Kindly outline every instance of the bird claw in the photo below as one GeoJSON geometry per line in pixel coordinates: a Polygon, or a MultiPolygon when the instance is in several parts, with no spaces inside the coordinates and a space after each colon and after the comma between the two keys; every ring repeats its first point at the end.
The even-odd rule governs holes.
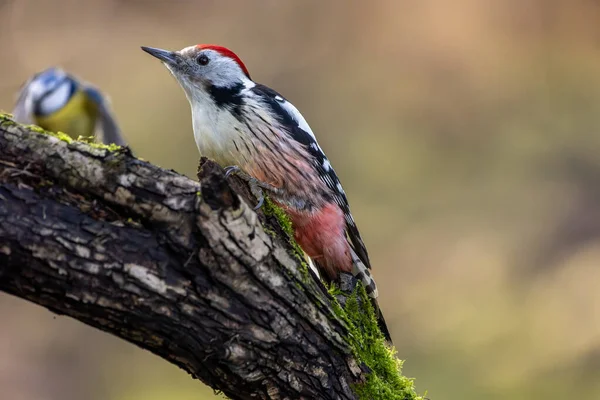
{"type": "Polygon", "coordinates": [[[234,166],[229,166],[224,168],[225,172],[225,177],[228,178],[233,174],[239,174],[241,171],[240,167],[236,165],[232,165],[234,166]]]}
{"type": "Polygon", "coordinates": [[[262,189],[259,188],[260,192],[261,190],[261,194],[258,198],[257,196],[258,201],[257,205],[252,209],[255,211],[256,211],[261,208],[264,203],[264,196],[262,193],[262,189]]]}
{"type": "Polygon", "coordinates": [[[265,198],[262,186],[267,186],[255,178],[242,171],[239,166],[233,165],[225,168],[225,177],[227,178],[234,174],[238,176],[242,179],[248,183],[250,190],[252,194],[258,201],[256,205],[253,209],[255,211],[261,208],[264,203],[265,198]]]}

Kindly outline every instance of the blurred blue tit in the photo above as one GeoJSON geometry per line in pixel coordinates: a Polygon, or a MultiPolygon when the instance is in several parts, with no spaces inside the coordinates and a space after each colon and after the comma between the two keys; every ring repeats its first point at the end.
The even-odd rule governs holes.
{"type": "Polygon", "coordinates": [[[94,136],[97,141],[107,144],[113,143],[121,146],[126,145],[107,100],[98,89],[87,83],[81,81],[59,68],[51,67],[35,75],[26,82],[19,93],[13,113],[15,121],[26,124],[35,124],[47,130],[55,132],[61,131],[76,139],[80,136],[87,137],[94,136]]]}

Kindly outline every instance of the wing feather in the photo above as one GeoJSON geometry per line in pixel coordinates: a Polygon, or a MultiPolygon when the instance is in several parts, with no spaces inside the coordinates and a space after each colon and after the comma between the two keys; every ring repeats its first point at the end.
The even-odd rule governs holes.
{"type": "Polygon", "coordinates": [[[86,83],[83,87],[83,89],[87,95],[96,105],[98,109],[98,121],[99,125],[97,130],[101,135],[101,141],[106,144],[110,144],[113,143],[120,146],[125,146],[126,142],[122,135],[119,127],[116,122],[107,100],[98,89],[91,85],[86,83]]]}
{"type": "Polygon", "coordinates": [[[317,142],[315,135],[302,115],[290,102],[274,90],[263,85],[258,84],[249,90],[262,98],[285,128],[292,139],[304,145],[313,159],[313,165],[320,178],[330,191],[332,198],[344,213],[346,232],[352,247],[362,262],[370,269],[370,263],[367,250],[359,231],[350,212],[349,203],[340,181],[325,154],[317,142]]]}
{"type": "Polygon", "coordinates": [[[25,124],[34,124],[33,115],[33,100],[30,92],[32,83],[39,74],[36,74],[25,82],[21,87],[18,93],[16,102],[12,112],[14,120],[17,122],[25,124]]]}

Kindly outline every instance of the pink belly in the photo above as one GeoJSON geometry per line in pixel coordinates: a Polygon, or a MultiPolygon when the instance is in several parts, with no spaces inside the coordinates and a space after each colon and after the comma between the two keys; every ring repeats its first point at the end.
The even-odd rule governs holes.
{"type": "Polygon", "coordinates": [[[345,233],[345,223],[342,211],[336,204],[329,204],[317,212],[312,213],[300,212],[288,209],[286,210],[290,216],[295,230],[295,239],[305,252],[324,269],[330,279],[336,279],[339,271],[352,272],[352,260],[350,252],[350,248],[345,233]]]}

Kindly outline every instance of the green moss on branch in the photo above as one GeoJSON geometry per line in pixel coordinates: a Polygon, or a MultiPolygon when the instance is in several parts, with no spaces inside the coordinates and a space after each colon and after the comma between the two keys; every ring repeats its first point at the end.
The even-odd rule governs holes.
{"type": "Polygon", "coordinates": [[[373,400],[377,399],[394,400],[423,400],[423,396],[418,396],[414,387],[413,379],[403,376],[401,371],[403,362],[396,357],[395,349],[389,348],[386,344],[385,339],[378,326],[375,312],[363,286],[359,284],[347,299],[343,308],[336,299],[336,295],[348,296],[334,285],[330,287],[329,291],[333,298],[334,312],[347,324],[349,331],[348,342],[351,346],[355,357],[370,369],[365,383],[356,385],[354,389],[361,400],[373,400]]]}
{"type": "MultiPolygon", "coordinates": [[[[122,149],[122,147],[112,143],[110,144],[99,143],[94,141],[94,137],[84,137],[80,136],[77,140],[72,139],[69,135],[63,132],[52,132],[44,129],[36,125],[21,125],[31,131],[55,137],[62,141],[69,143],[78,142],[85,143],[91,147],[96,149],[105,150],[112,152],[122,149]]],[[[13,120],[13,115],[5,113],[0,113],[0,124],[5,125],[20,125],[13,120]]]]}

